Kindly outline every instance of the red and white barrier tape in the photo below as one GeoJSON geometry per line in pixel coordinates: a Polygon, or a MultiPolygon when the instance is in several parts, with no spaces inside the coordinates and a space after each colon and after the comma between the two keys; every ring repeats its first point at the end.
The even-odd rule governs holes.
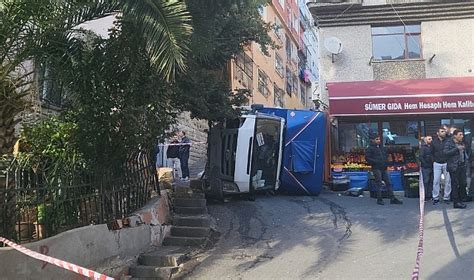
{"type": "Polygon", "coordinates": [[[158,144],[159,147],[172,146],[184,146],[188,145],[190,146],[196,144],[207,144],[207,142],[192,142],[188,143],[177,143],[173,144],[173,143],[162,144],[158,144]]]}
{"type": "Polygon", "coordinates": [[[419,241],[418,245],[416,261],[414,269],[412,275],[412,280],[417,280],[419,279],[421,258],[423,254],[424,229],[424,213],[425,195],[425,191],[423,181],[422,171],[420,169],[419,184],[419,193],[420,201],[419,199],[420,207],[419,232],[419,241]]]}
{"type": "Polygon", "coordinates": [[[48,256],[39,253],[28,249],[0,236],[0,242],[1,242],[28,256],[57,266],[76,273],[91,278],[89,279],[102,280],[114,280],[114,278],[99,273],[77,265],[73,264],[48,256]]]}

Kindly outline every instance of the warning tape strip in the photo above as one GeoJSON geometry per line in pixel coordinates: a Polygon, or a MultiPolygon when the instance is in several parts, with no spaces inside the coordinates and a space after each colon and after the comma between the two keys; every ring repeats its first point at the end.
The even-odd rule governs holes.
{"type": "Polygon", "coordinates": [[[190,146],[196,144],[207,144],[207,142],[191,142],[189,143],[180,143],[174,144],[170,143],[166,144],[159,144],[157,145],[161,147],[170,146],[185,146],[189,145],[190,146]]]}
{"type": "Polygon", "coordinates": [[[0,236],[0,242],[1,242],[9,246],[22,253],[31,257],[57,266],[76,273],[91,278],[89,279],[102,280],[116,280],[113,278],[99,273],[80,266],[45,255],[39,253],[28,249],[0,236]]]}
{"type": "Polygon", "coordinates": [[[420,207],[419,232],[419,240],[418,244],[416,261],[414,269],[412,275],[412,280],[417,280],[419,279],[421,259],[423,255],[423,251],[424,231],[424,213],[425,197],[425,193],[423,181],[423,177],[420,169],[419,186],[419,193],[420,201],[419,199],[420,207]]]}

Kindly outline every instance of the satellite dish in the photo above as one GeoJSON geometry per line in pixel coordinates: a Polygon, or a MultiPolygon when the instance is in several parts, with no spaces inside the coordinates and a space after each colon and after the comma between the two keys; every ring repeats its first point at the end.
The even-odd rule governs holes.
{"type": "Polygon", "coordinates": [[[343,48],[342,42],[337,38],[335,37],[329,37],[324,41],[324,45],[327,50],[332,54],[336,55],[342,52],[343,48]]]}

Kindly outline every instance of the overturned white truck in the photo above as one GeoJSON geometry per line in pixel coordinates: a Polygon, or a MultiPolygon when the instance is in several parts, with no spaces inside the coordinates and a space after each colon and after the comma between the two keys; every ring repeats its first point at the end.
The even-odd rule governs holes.
{"type": "Polygon", "coordinates": [[[208,158],[205,173],[203,177],[203,188],[207,195],[223,201],[224,195],[248,193],[250,199],[254,199],[255,191],[275,190],[279,189],[291,194],[318,195],[322,189],[326,127],[326,114],[322,112],[306,110],[295,110],[275,108],[265,108],[261,106],[254,106],[252,111],[236,119],[218,123],[210,127],[208,142],[208,158]]]}
{"type": "Polygon", "coordinates": [[[227,194],[249,193],[251,200],[256,190],[273,190],[278,188],[282,154],[284,119],[279,117],[257,112],[255,108],[251,112],[238,118],[218,123],[210,127],[208,142],[208,159],[205,173],[203,177],[203,184],[206,194],[221,201],[227,194]]]}

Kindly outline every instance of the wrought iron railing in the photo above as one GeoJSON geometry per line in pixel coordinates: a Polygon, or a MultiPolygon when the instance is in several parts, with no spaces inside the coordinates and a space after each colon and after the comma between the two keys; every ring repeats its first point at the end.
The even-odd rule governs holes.
{"type": "Polygon", "coordinates": [[[92,175],[86,173],[62,176],[51,181],[37,170],[19,168],[12,165],[0,171],[0,236],[12,239],[18,242],[23,243],[41,239],[52,236],[70,229],[93,224],[107,223],[124,217],[146,204],[151,197],[153,191],[159,193],[155,167],[149,157],[143,153],[139,153],[128,161],[120,171],[116,172],[106,171],[96,172],[92,175]]]}

